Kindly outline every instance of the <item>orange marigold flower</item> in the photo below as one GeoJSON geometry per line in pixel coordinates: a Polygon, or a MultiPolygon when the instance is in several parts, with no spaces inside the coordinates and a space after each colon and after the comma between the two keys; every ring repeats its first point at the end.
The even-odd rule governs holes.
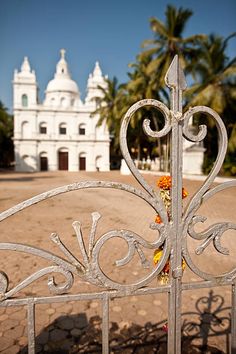
{"type": "Polygon", "coordinates": [[[169,260],[168,260],[163,269],[162,272],[166,273],[164,274],[169,274],[170,268],[170,264],[169,260]]]}
{"type": "Polygon", "coordinates": [[[155,223],[161,224],[162,222],[162,220],[160,216],[158,214],[155,219],[155,223]]]}
{"type": "Polygon", "coordinates": [[[186,188],[182,188],[182,197],[183,199],[187,197],[188,196],[188,192],[184,189],[186,188]]]}
{"type": "MultiPolygon", "coordinates": [[[[172,176],[163,176],[159,178],[157,182],[157,186],[161,189],[166,190],[170,190],[172,186],[171,177],[172,176]]],[[[182,188],[182,197],[183,199],[187,197],[188,195],[188,193],[186,189],[184,188],[182,188]]]]}
{"type": "Polygon", "coordinates": [[[171,177],[169,176],[162,176],[162,178],[161,176],[157,182],[157,186],[162,189],[166,190],[170,190],[171,186],[171,177]]]}

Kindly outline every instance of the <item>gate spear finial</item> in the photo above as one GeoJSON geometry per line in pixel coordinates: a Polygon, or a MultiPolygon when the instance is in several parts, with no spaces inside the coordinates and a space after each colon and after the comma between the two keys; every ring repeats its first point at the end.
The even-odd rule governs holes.
{"type": "Polygon", "coordinates": [[[175,88],[181,90],[185,90],[187,87],[187,85],[184,73],[182,67],[181,67],[178,55],[175,55],[174,59],[173,59],[165,76],[165,81],[166,85],[170,88],[175,88]]]}
{"type": "Polygon", "coordinates": [[[166,84],[171,90],[171,109],[175,114],[179,115],[182,111],[182,91],[186,90],[187,85],[184,73],[182,68],[180,64],[178,55],[175,55],[174,59],[172,61],[166,74],[165,79],[166,84]]]}

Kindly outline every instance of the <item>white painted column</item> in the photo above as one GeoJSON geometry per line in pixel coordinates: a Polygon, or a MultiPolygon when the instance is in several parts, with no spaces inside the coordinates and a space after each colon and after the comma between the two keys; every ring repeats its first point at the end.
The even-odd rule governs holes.
{"type": "Polygon", "coordinates": [[[52,143],[51,145],[50,143],[50,148],[48,152],[48,167],[49,171],[54,171],[58,170],[58,161],[57,150],[56,143],[52,143]]]}
{"type": "Polygon", "coordinates": [[[69,151],[69,165],[68,167],[69,171],[78,171],[79,167],[78,169],[78,159],[77,144],[72,144],[71,146],[70,144],[69,151]]]}
{"type": "Polygon", "coordinates": [[[95,158],[94,143],[88,143],[86,151],[86,171],[92,171],[90,172],[96,171],[95,158]]]}

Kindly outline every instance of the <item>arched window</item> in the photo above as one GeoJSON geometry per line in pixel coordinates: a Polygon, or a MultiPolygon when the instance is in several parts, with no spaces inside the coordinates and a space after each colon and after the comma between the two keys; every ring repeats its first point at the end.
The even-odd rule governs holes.
{"type": "Polygon", "coordinates": [[[47,124],[45,123],[40,123],[39,130],[40,134],[47,134],[47,124]]]}
{"type": "Polygon", "coordinates": [[[62,135],[66,135],[67,133],[67,128],[65,123],[61,123],[59,126],[59,134],[62,135]]]}
{"type": "Polygon", "coordinates": [[[79,135],[85,135],[86,133],[86,125],[84,124],[80,124],[79,127],[79,135]]]}
{"type": "Polygon", "coordinates": [[[25,94],[23,94],[21,99],[22,101],[22,106],[24,107],[28,107],[28,96],[25,94]]]}

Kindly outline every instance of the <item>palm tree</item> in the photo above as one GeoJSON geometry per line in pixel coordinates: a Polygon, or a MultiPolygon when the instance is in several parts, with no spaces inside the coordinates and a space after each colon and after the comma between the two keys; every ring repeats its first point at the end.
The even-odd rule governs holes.
{"type": "MultiPolygon", "coordinates": [[[[129,64],[129,67],[133,69],[133,71],[128,73],[129,80],[125,86],[125,88],[127,91],[127,95],[130,99],[128,103],[130,107],[130,105],[138,101],[143,99],[150,98],[160,99],[160,94],[163,90],[161,89],[157,90],[154,82],[152,82],[153,78],[148,74],[147,69],[152,60],[152,56],[150,55],[142,56],[142,54],[139,54],[136,59],[136,62],[129,64]]],[[[161,115],[155,110],[146,107],[136,113],[135,117],[131,121],[131,127],[137,131],[138,128],[138,134],[134,132],[135,139],[135,143],[137,147],[137,159],[140,160],[142,153],[142,148],[147,149],[147,140],[152,149],[149,149],[148,155],[151,155],[153,151],[160,156],[162,150],[161,143],[161,139],[158,139],[156,145],[153,140],[148,140],[143,131],[142,125],[143,117],[148,118],[151,120],[154,130],[158,131],[162,120],[161,115]]]]}
{"type": "Polygon", "coordinates": [[[124,97],[122,91],[121,85],[119,85],[116,77],[112,77],[114,78],[111,80],[107,78],[105,79],[106,83],[106,87],[98,86],[102,94],[101,97],[96,99],[97,107],[93,114],[99,114],[100,116],[97,125],[99,126],[105,123],[107,125],[110,135],[110,148],[111,168],[115,168],[119,166],[120,159],[119,136],[120,127],[122,115],[120,107],[120,103],[124,97]]]}
{"type": "MultiPolygon", "coordinates": [[[[174,6],[168,5],[165,13],[166,19],[165,23],[154,17],[150,18],[150,25],[154,35],[153,39],[144,41],[143,45],[146,49],[138,56],[139,62],[144,64],[145,68],[143,69],[144,77],[148,78],[144,81],[148,83],[148,89],[146,88],[146,98],[152,97],[153,98],[160,99],[169,105],[169,96],[166,88],[164,79],[167,71],[175,55],[178,54],[186,73],[191,73],[198,54],[200,46],[200,41],[206,36],[202,35],[194,35],[183,39],[183,33],[189,19],[192,15],[192,11],[181,7],[177,9],[174,6]]],[[[168,167],[169,145],[169,137],[167,137],[165,141],[158,140],[158,146],[159,155],[164,157],[164,165],[168,167]],[[161,147],[163,143],[167,147],[164,149],[161,147]]],[[[162,118],[158,115],[153,117],[154,126],[157,130],[161,123],[162,118]]]]}
{"type": "MultiPolygon", "coordinates": [[[[186,92],[187,104],[186,109],[190,106],[203,105],[210,107],[221,115],[225,123],[230,140],[228,155],[236,152],[235,138],[236,128],[235,130],[236,100],[236,57],[230,60],[226,55],[226,51],[228,42],[236,33],[233,33],[225,39],[219,36],[211,35],[202,41],[201,51],[198,57],[198,61],[194,68],[194,74],[197,81],[186,92]]],[[[199,116],[195,118],[202,122],[207,123],[210,128],[207,136],[204,142],[206,149],[205,160],[204,164],[207,171],[212,165],[215,160],[218,146],[217,145],[217,141],[216,130],[213,119],[199,116]]],[[[226,169],[229,170],[229,155],[226,159],[226,169]]]]}
{"type": "Polygon", "coordinates": [[[111,80],[107,78],[105,79],[106,85],[106,87],[98,86],[99,90],[101,90],[102,94],[102,97],[97,98],[97,108],[95,112],[100,114],[100,118],[98,122],[98,125],[100,125],[105,121],[110,131],[112,131],[114,128],[115,123],[116,119],[115,112],[115,103],[117,98],[118,86],[118,81],[116,77],[112,77],[114,78],[111,80]]]}
{"type": "Polygon", "coordinates": [[[116,77],[112,77],[114,78],[111,80],[107,78],[105,79],[106,83],[106,87],[98,86],[102,93],[102,97],[97,98],[97,108],[93,114],[99,113],[100,117],[97,124],[99,126],[104,122],[106,123],[110,134],[115,137],[115,145],[117,145],[117,138],[119,134],[120,121],[121,117],[119,110],[117,106],[119,87],[118,81],[116,77]]]}
{"type": "Polygon", "coordinates": [[[192,15],[192,11],[189,9],[184,9],[181,7],[177,9],[173,5],[168,5],[165,13],[166,19],[166,24],[153,16],[150,20],[150,25],[154,35],[154,39],[144,41],[143,46],[149,48],[142,52],[141,57],[152,56],[152,60],[146,69],[148,75],[154,78],[152,81],[157,90],[161,87],[165,87],[164,78],[172,60],[177,53],[186,73],[191,73],[194,64],[196,60],[199,49],[199,44],[202,39],[205,38],[205,35],[193,35],[183,39],[183,33],[189,19],[192,15]]]}
{"type": "Polygon", "coordinates": [[[236,35],[236,33],[229,35],[225,40],[221,36],[211,35],[202,41],[200,53],[198,57],[198,61],[194,67],[194,75],[198,81],[189,88],[186,92],[186,96],[188,99],[188,106],[203,105],[209,106],[220,114],[222,114],[231,101],[234,96],[235,86],[231,79],[236,76],[236,56],[231,60],[227,57],[226,52],[227,46],[229,39],[236,35]]]}

